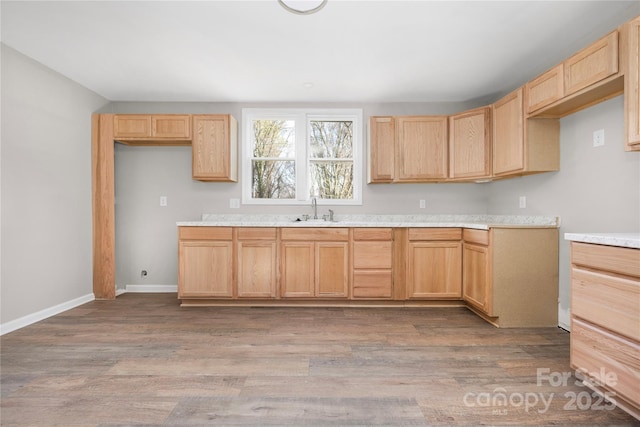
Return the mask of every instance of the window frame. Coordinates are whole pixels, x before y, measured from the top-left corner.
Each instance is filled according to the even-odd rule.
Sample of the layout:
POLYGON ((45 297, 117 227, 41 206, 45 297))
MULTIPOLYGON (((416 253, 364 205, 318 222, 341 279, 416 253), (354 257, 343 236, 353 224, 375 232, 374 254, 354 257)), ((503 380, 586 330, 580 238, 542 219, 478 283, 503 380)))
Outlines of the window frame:
POLYGON ((363 132, 362 109, 306 108, 242 108, 242 149, 241 153, 242 163, 242 203, 249 205, 307 205, 311 203, 312 198, 308 193, 310 182, 309 166, 311 162, 310 151, 310 121, 316 120, 333 121, 349 120, 353 122, 353 152, 352 156, 353 166, 353 199, 323 199, 318 196, 317 201, 319 205, 362 205, 362 189, 363 179, 362 175, 364 142, 363 132), (252 197, 252 166, 253 152, 252 148, 253 134, 253 121, 262 119, 273 120, 295 120, 295 149, 296 199, 257 199, 252 197))

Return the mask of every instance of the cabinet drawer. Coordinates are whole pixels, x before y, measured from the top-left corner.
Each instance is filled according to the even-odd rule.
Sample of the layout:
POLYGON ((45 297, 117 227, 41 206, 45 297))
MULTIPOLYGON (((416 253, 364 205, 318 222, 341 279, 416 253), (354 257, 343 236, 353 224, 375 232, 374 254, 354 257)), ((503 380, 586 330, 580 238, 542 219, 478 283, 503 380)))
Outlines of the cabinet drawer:
POLYGON ((607 388, 638 405, 640 401, 640 356, 640 344, 624 339, 597 327, 573 318, 570 339, 571 364, 574 368, 583 370, 600 384, 606 384, 607 388))
POLYGON ((276 240, 276 228, 261 228, 237 228, 237 236, 239 240, 276 240))
POLYGON ((590 85, 606 78, 618 72, 618 32, 614 31, 576 54, 564 62, 565 88, 565 95, 569 95, 578 91, 590 85))
POLYGON ((446 240, 444 241, 453 240, 461 240, 462 236, 462 229, 458 228, 410 228, 408 231, 408 237, 410 241, 423 241, 446 240))
POLYGON ((183 227, 179 227, 179 240, 232 240, 232 228, 228 227, 197 227, 199 226, 192 227, 187 226, 183 227))
POLYGON ((370 240, 373 241, 392 241, 392 228, 353 228, 353 240, 364 241, 370 240))
POLYGON ((463 239, 465 242, 474 243, 487 246, 489 245, 489 230, 463 229, 463 239))
POLYGON ((571 247, 571 264, 583 266, 588 268, 602 270, 634 277, 640 277, 640 250, 636 249, 615 247, 595 244, 591 244, 576 242, 572 242, 571 247))
POLYGON ((284 240, 311 241, 348 241, 349 233, 349 229, 345 228, 281 228, 281 239, 284 240))
POLYGON ((588 321, 640 342, 640 281, 617 276, 608 275, 597 272, 579 269, 574 267, 572 270, 571 307, 572 314, 588 321))
POLYGON ((531 113, 556 101, 562 98, 564 93, 564 83, 563 64, 560 64, 535 79, 527 83, 525 87, 526 93, 527 112, 531 113))
POLYGON ((392 266, 392 242, 376 241, 372 241, 370 242, 354 242, 353 247, 354 252, 353 257, 353 269, 359 269, 373 268, 380 269, 390 269, 392 266))
POLYGON ((391 298, 392 294, 392 275, 391 271, 380 271, 371 270, 367 271, 355 271, 353 275, 353 298, 391 298))

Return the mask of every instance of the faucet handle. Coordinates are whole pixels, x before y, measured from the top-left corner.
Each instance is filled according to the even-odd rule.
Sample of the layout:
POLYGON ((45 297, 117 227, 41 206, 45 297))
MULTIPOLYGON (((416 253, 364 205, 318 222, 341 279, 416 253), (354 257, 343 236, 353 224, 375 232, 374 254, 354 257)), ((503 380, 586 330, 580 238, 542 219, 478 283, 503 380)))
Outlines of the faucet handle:
POLYGON ((334 211, 330 209, 329 210, 329 221, 333 222, 334 220, 334 211))

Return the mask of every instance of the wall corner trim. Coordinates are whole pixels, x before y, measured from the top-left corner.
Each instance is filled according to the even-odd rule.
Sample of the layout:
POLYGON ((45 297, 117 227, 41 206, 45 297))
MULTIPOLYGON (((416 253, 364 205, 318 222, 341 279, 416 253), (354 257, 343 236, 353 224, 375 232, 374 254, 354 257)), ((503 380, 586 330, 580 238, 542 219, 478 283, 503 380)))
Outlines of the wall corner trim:
POLYGON ((30 325, 58 314, 84 304, 95 300, 95 294, 91 293, 74 299, 36 312, 8 322, 0 324, 0 336, 30 325))

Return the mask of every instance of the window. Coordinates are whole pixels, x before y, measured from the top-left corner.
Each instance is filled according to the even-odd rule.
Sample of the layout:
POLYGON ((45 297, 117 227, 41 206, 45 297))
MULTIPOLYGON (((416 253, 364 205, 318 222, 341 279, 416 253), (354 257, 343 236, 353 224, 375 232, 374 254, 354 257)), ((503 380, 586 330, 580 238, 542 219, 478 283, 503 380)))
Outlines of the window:
POLYGON ((315 196, 320 204, 361 204, 362 111, 357 110, 243 109, 243 203, 256 204, 308 204, 315 196))

